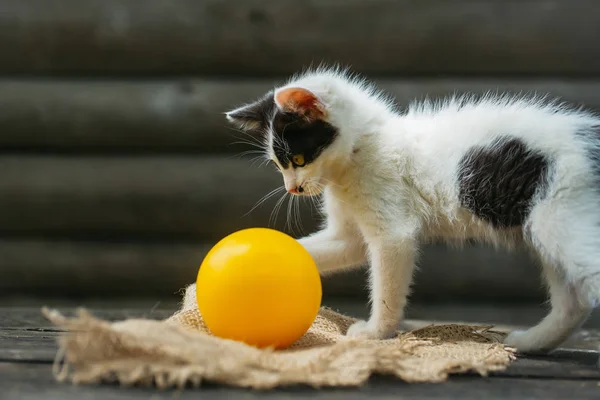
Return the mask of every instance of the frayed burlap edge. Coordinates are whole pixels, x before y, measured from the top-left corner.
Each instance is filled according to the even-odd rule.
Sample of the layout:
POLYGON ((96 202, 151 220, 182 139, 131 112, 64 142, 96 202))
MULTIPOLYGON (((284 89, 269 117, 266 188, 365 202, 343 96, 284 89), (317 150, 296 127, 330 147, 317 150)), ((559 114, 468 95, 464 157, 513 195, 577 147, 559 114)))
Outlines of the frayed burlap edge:
POLYGON ((166 320, 131 319, 112 323, 94 317, 81 308, 73 318, 66 318, 57 311, 44 308, 43 313, 53 324, 66 331, 59 339, 59 349, 54 367, 55 376, 60 381, 68 381, 78 384, 117 382, 124 385, 156 386, 160 388, 198 386, 204 381, 238 387, 262 389, 299 384, 315 387, 360 386, 373 374, 393 375, 407 382, 442 382, 451 374, 472 371, 484 376, 491 372, 505 369, 515 357, 514 350, 501 344, 502 333, 493 331, 488 327, 451 324, 430 326, 399 334, 395 339, 376 341, 350 339, 344 336, 345 330, 355 320, 323 307, 308 333, 287 351, 259 349, 240 343, 215 337, 207 333, 195 303, 195 289, 192 285, 187 289, 182 308, 166 320))

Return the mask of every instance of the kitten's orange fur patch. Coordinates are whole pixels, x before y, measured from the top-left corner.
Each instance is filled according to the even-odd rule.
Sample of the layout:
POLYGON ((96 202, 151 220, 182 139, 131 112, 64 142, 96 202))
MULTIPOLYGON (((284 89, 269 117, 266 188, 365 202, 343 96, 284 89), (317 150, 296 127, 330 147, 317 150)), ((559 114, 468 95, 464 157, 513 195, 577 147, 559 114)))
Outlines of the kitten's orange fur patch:
POLYGON ((323 104, 319 101, 315 95, 306 89, 293 87, 281 90, 276 94, 275 101, 282 109, 300 114, 312 120, 317 119, 321 119, 325 117, 325 112, 323 104))

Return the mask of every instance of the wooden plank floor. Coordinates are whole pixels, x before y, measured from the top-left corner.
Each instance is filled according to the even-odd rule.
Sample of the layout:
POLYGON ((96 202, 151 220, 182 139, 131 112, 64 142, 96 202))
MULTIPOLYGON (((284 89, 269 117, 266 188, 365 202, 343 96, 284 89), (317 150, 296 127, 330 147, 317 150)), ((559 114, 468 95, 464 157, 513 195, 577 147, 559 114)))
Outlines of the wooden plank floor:
MULTIPOLYGON (((600 368, 598 364, 598 347, 600 343, 600 324, 597 315, 562 348, 545 357, 519 357, 508 369, 485 378, 473 375, 456 376, 442 384, 407 384, 387 377, 374 377, 364 387, 353 389, 331 389, 317 391, 302 387, 262 392, 238 390, 208 384, 200 389, 183 391, 163 391, 107 385, 97 386, 76 386, 55 382, 51 371, 56 349, 55 338, 61 333, 52 327, 42 316, 36 301, 24 302, 20 305, 0 301, 0 396, 1 400, 26 399, 170 399, 191 399, 201 396, 205 399, 239 398, 244 399, 266 398, 275 399, 365 399, 373 397, 382 398, 459 398, 464 399, 523 398, 557 398, 600 399, 600 368)), ((497 329, 511 329, 517 320, 519 325, 527 325, 535 322, 542 315, 539 308, 531 306, 471 306, 446 304, 412 306, 410 314, 413 324, 422 324, 424 320, 477 322, 488 323, 492 321, 498 322, 497 329)), ((153 304, 142 301, 118 304, 99 301, 86 304, 95 315, 112 320, 134 317, 165 318, 176 308, 175 304, 153 304)), ((367 313, 365 305, 341 299, 327 299, 325 304, 349 314, 362 317, 367 313)), ((54 306, 67 313, 71 313, 74 303, 50 301, 44 303, 54 306)))

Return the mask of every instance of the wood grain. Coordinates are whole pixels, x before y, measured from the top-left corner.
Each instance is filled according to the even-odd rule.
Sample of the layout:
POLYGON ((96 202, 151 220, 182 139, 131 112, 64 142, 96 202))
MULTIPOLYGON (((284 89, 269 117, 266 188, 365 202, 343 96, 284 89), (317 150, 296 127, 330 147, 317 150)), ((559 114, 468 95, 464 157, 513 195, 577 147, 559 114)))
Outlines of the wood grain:
MULTIPOLYGON (((247 161, 216 157, 192 157, 152 156, 141 157, 27 156, 2 156, 0 160, 0 230, 2 234, 0 245, 0 286, 5 293, 34 292, 81 295, 87 291, 108 294, 151 294, 169 296, 192 281, 197 269, 208 248, 222 237, 236 230, 256 226, 271 226, 296 236, 314 231, 318 218, 307 202, 301 209, 303 231, 294 225, 286 226, 285 209, 275 225, 270 223, 274 199, 243 217, 264 194, 281 185, 279 175, 273 171, 249 167, 247 161)), ((527 256, 518 253, 494 252, 487 248, 475 247, 465 251, 454 251, 441 246, 431 246, 425 249, 415 281, 415 296, 432 300, 458 298, 543 299, 538 272, 527 256)), ((365 271, 358 270, 345 275, 331 277, 326 283, 333 294, 365 295, 365 271)))
MULTIPOLYGON (((157 236, 184 237, 188 239, 214 239, 243 228, 255 226, 270 226, 283 230, 290 220, 289 231, 299 230, 288 216, 286 204, 275 224, 269 222, 276 200, 282 195, 276 196, 251 212, 254 205, 265 195, 282 185, 281 176, 272 168, 252 167, 248 160, 226 157, 178 157, 174 156, 130 157, 110 157, 0 156, 0 232, 6 234, 99 236, 116 238, 130 235, 137 238, 157 236)), ((302 213, 305 230, 309 232, 315 227, 315 219, 311 217, 308 201, 303 201, 302 213)))
POLYGON ((434 0, 425 2, 384 0, 364 1, 313 0, 302 2, 287 0, 254 0, 232 3, 215 0, 177 0, 166 2, 159 0, 88 0, 84 2, 69 0, 4 0, 0 6, 0 32, 3 42, 0 73, 103 74, 111 73, 255 75, 288 74, 307 64, 324 60, 352 65, 360 71, 382 74, 472 74, 591 74, 600 72, 600 49, 597 45, 600 23, 600 3, 591 0, 455 1, 434 0))
MULTIPOLYGON (((258 97, 281 81, 275 78, 238 80, 174 77, 160 80, 129 80, 107 79, 103 80, 47 79, 0 79, 0 151, 26 152, 97 153, 175 153, 180 154, 239 153, 251 147, 236 142, 251 139, 232 129, 224 119, 224 112, 258 97)), ((557 97, 576 106, 580 105, 600 111, 600 82, 596 79, 572 79, 512 78, 502 79, 478 78, 473 76, 468 78, 388 79, 374 79, 380 88, 395 98, 399 106, 405 107, 411 102, 428 97, 435 99, 454 94, 496 92, 535 94, 557 97)))
POLYGON ((55 331, 33 330, 8 330, 0 328, 0 342, 3 344, 0 347, 0 361, 37 362, 50 363, 55 357, 58 349, 57 340, 59 333, 55 331))
POLYGON ((163 81, 108 80, 110 81, 78 80, 0 80, 0 128, 4 133, 0 138, 0 149, 39 150, 51 149, 74 152, 149 152, 206 153, 223 152, 236 153, 247 150, 249 146, 236 146, 235 141, 250 139, 228 127, 223 113, 242 100, 248 101, 254 94, 262 89, 264 85, 242 84, 237 85, 233 82, 176 79, 163 81))
MULTIPOLYGON (((0 241, 0 291, 3 295, 72 297, 86 299, 91 297, 132 298, 140 296, 151 299, 177 301, 180 289, 195 281, 198 268, 210 247, 218 240, 203 242, 179 242, 165 238, 161 241, 94 241, 59 239, 15 239, 5 238, 0 241)), ((441 246, 429 246, 424 248, 413 288, 412 301, 442 303, 449 301, 482 301, 505 302, 532 301, 540 303, 545 299, 537 269, 524 254, 495 253, 486 247, 465 248, 461 251, 451 250, 441 246)), ((323 279, 324 296, 345 296, 367 302, 367 283, 365 270, 359 270, 331 275, 323 279)), ((426 318, 441 318, 450 311, 440 308, 436 314, 428 314, 426 318)), ((446 319, 458 318, 457 314, 448 314, 446 319)), ((495 314, 490 314, 486 320, 493 320, 495 314)), ((483 310, 479 318, 488 311, 483 310)), ((538 315, 543 316, 543 308, 538 315)))
MULTIPOLYGON (((493 377, 516 377, 566 379, 594 379, 600 381, 600 369, 598 369, 598 352, 581 352, 565 350, 561 350, 559 355, 541 356, 537 357, 521 356, 504 371, 492 373, 493 377)), ((50 363, 54 360, 58 349, 57 340, 62 332, 43 330, 6 330, 0 329, 0 341, 4 344, 0 349, 0 363, 8 361, 50 363)))
POLYGON ((504 371, 492 374, 496 376, 503 376, 537 378, 572 379, 591 379, 600 381, 600 368, 598 368, 599 356, 598 351, 577 351, 559 350, 550 355, 544 356, 521 356, 504 371))
POLYGON ((355 400, 373 399, 396 400, 400 395, 402 399, 442 399, 457 398, 470 400, 510 398, 531 398, 556 399, 574 398, 581 399, 597 399, 599 390, 598 382, 594 380, 559 379, 483 378, 479 376, 462 376, 451 378, 448 382, 429 384, 407 384, 388 377, 373 377, 364 387, 321 390, 304 387, 292 387, 269 391, 252 391, 207 384, 198 389, 160 391, 153 389, 120 386, 108 384, 88 385, 74 385, 56 382, 52 374, 51 365, 27 363, 0 363, 0 383, 4 390, 3 399, 10 400, 37 399, 41 397, 50 400, 78 400, 107 399, 115 400, 146 399, 166 400, 175 397, 182 400, 202 398, 220 400, 235 398, 246 400, 265 399, 272 400, 297 399, 330 400, 334 399, 355 400))

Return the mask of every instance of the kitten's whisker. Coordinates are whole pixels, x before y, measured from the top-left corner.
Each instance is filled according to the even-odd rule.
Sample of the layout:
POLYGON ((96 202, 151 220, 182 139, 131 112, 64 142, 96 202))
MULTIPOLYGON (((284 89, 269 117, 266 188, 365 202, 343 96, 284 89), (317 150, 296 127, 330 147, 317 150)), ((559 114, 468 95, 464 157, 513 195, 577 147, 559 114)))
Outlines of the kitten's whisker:
MULTIPOLYGON (((261 168, 267 165, 271 161, 270 158, 266 157, 265 156, 258 166, 261 168)), ((253 160, 254 162, 259 158, 257 157, 254 159, 253 160)))
POLYGON ((321 204, 319 202, 320 196, 309 196, 310 201, 313 208, 318 210, 319 212, 321 211, 320 208, 321 204))
POLYGON ((289 144, 285 141, 283 139, 285 132, 286 127, 290 124, 289 123, 284 126, 284 127, 281 134, 281 138, 278 137, 274 135, 272 135, 273 145, 274 149, 276 147, 282 151, 285 152, 289 152, 290 148, 289 149, 289 144))
MULTIPOLYGON (((282 209, 285 202, 285 200, 289 200, 289 196, 286 191, 283 199, 279 205, 276 212, 276 219, 279 219, 278 218, 278 216, 281 210, 282 209)), ((276 220, 274 222, 274 226, 276 224, 276 220)))
POLYGON ((232 142, 228 145, 232 146, 238 144, 246 145, 250 146, 254 148, 260 149, 264 151, 266 148, 266 146, 262 144, 252 142, 244 140, 238 140, 233 142, 232 142))
POLYGON ((243 218, 247 216, 251 213, 270 198, 277 194, 279 192, 285 189, 282 187, 278 187, 265 195, 252 207, 250 211, 243 215, 243 218))
POLYGON ((278 143, 274 141, 272 145, 273 149, 276 150, 280 150, 280 151, 285 153, 287 151, 285 147, 278 143))
POLYGON ((260 161, 259 167, 261 167, 267 163, 268 163, 269 160, 265 155, 262 155, 254 157, 249 161, 252 166, 255 166, 257 161, 260 161))
POLYGON ((299 196, 291 196, 288 206, 288 221, 289 225, 290 233, 293 237, 299 233, 303 233, 297 231, 298 227, 297 218, 296 207, 299 200, 299 196))
MULTIPOLYGON (((245 131, 229 126, 227 128, 232 131, 243 135, 243 137, 254 142, 259 142, 263 139, 262 138, 256 135, 251 134, 245 131)), ((231 134, 231 136, 238 138, 235 134, 231 134)))
POLYGON ((252 154, 256 154, 259 156, 252 158, 254 159, 258 157, 265 157, 265 155, 262 151, 256 150, 248 150, 243 152, 229 156, 228 159, 237 158, 239 158, 240 159, 252 154))
MULTIPOLYGON (((332 185, 342 188, 342 186, 324 178, 321 178, 317 180, 324 181, 328 184, 326 185, 325 185, 320 182, 316 181, 312 182, 312 186, 313 185, 319 188, 321 192, 323 192, 327 185, 332 185)), ((348 202, 340 199, 337 200, 341 202, 341 203, 348 204, 348 202)))
POLYGON ((273 226, 276 224, 279 211, 285 199, 288 194, 287 192, 284 192, 280 199, 278 200, 271 213, 271 215, 269 219, 269 226, 273 226))
POLYGON ((292 211, 292 207, 294 200, 295 196, 291 196, 291 197, 288 202, 286 217, 286 222, 284 227, 287 231, 289 226, 289 231, 292 236, 293 234, 293 228, 292 224, 290 220, 292 211))
POLYGON ((230 126, 226 126, 226 128, 234 132, 240 133, 245 136, 251 140, 259 142, 261 140, 255 135, 248 133, 248 132, 243 130, 229 125, 230 126))
POLYGON ((248 150, 243 152, 239 154, 241 155, 244 156, 246 155, 255 154, 262 156, 266 156, 265 152, 261 150, 248 150))
POLYGON ((235 135, 231 135, 236 139, 236 141, 229 144, 230 145, 243 144, 247 145, 261 149, 265 149, 268 148, 268 142, 266 138, 262 140, 257 139, 251 136, 245 137, 239 137, 235 135))
POLYGON ((313 198, 314 197, 316 196, 308 196, 308 200, 309 200, 311 204, 311 208, 315 208, 315 202, 313 198))
POLYGON ((296 218, 296 224, 299 231, 300 236, 304 233, 304 229, 300 213, 300 197, 297 197, 295 202, 296 218))
POLYGON ((239 143, 237 141, 244 143, 249 144, 257 145, 261 145, 263 143, 262 142, 254 138, 241 137, 234 135, 232 135, 234 139, 236 139, 236 142, 230 143, 233 144, 239 143))
POLYGON ((327 186, 321 183, 320 183, 318 179, 312 179, 308 181, 310 186, 315 188, 321 193, 323 192, 326 187, 327 186))

